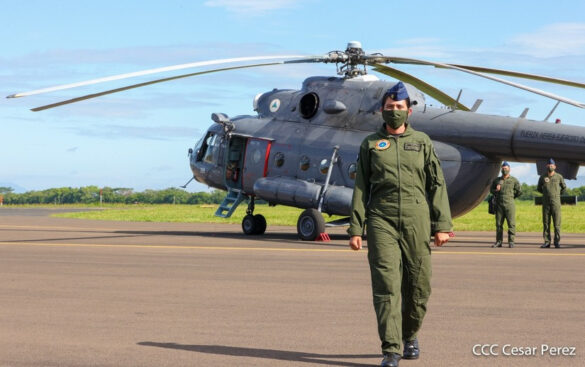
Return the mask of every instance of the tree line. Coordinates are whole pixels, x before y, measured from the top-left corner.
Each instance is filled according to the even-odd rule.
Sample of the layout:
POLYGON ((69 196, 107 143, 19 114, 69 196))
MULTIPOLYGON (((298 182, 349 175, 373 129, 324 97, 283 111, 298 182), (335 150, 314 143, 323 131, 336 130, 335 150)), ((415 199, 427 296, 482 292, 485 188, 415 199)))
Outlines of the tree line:
POLYGON ((38 191, 30 191, 23 193, 14 193, 13 189, 9 187, 0 187, 0 193, 3 197, 3 201, 5 205, 16 204, 90 204, 100 203, 100 193, 102 203, 138 204, 217 204, 221 202, 225 196, 225 192, 219 190, 215 190, 211 192, 202 192, 192 193, 176 188, 169 188, 162 190, 147 190, 140 192, 136 192, 131 188, 116 188, 106 187, 100 188, 96 186, 87 186, 76 188, 68 187, 54 188, 38 191))
MULTIPOLYGON (((522 182, 521 187, 522 195, 517 199, 522 200, 528 200, 533 201, 536 196, 542 196, 537 190, 537 185, 528 185, 522 182)), ((573 196, 577 196, 578 201, 585 201, 585 186, 580 186, 582 187, 572 188, 573 189, 567 188, 565 194, 566 195, 573 196)))
MULTIPOLYGON (((162 190, 147 190, 140 192, 136 192, 131 188, 118 188, 90 186, 76 188, 67 187, 55 188, 39 191, 30 191, 23 193, 15 193, 11 187, 0 187, 0 193, 3 197, 4 204, 92 204, 100 203, 100 191, 102 203, 109 203, 132 204, 138 203, 145 204, 219 204, 225 196, 225 191, 215 190, 211 192, 204 192, 190 193, 177 188, 169 188, 162 190)), ((529 185, 522 183, 522 194, 518 200, 534 200, 535 196, 540 196, 536 189, 536 185, 529 185)), ((577 188, 567 189, 566 195, 578 196, 578 201, 585 201, 585 185, 577 188)))

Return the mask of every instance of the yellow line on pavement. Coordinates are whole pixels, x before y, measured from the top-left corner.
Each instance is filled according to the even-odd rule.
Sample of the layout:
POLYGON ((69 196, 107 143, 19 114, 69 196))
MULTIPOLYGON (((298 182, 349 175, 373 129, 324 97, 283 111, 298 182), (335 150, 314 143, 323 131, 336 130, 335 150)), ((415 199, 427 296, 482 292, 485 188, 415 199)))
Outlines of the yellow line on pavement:
POLYGON ((285 248, 263 247, 249 247, 205 246, 188 246, 166 245, 150 245, 128 244, 90 244, 68 243, 52 243, 30 242, 0 242, 0 245, 31 246, 50 246, 73 247, 105 247, 128 248, 145 248, 168 249, 193 249, 216 250, 250 250, 273 251, 292 251, 331 252, 350 252, 350 249, 333 249, 285 248))

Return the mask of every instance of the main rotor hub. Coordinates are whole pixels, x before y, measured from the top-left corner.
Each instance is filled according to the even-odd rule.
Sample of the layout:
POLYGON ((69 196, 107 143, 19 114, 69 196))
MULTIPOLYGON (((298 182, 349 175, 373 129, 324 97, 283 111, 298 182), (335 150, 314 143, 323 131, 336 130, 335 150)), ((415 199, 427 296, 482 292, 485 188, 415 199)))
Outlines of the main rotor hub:
POLYGON ((351 78, 367 74, 366 66, 365 53, 362 48, 361 42, 357 41, 349 41, 345 51, 333 51, 329 53, 330 60, 337 63, 337 75, 343 75, 347 78, 351 78), (363 68, 359 67, 363 64, 363 68))

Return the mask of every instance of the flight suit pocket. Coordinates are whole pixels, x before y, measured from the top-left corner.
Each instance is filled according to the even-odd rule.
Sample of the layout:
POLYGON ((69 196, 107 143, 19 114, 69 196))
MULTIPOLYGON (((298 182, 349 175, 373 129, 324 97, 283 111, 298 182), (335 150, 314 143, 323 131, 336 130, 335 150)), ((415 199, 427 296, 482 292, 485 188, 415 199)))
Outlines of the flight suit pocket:
POLYGON ((384 176, 385 167, 384 160, 383 151, 379 151, 373 148, 370 151, 370 171, 373 179, 376 180, 376 178, 383 178, 384 176))
POLYGON ((424 164, 424 157, 425 147, 424 143, 418 142, 405 142, 403 145, 403 150, 407 159, 407 164, 411 167, 422 167, 424 164))

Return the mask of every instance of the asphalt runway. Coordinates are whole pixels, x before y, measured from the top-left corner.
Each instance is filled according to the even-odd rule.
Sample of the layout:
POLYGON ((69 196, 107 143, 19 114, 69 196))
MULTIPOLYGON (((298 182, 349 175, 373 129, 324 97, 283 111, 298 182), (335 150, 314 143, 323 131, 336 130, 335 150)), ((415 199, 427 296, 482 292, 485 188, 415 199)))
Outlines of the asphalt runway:
MULTIPOLYGON (((265 236, 244 236, 239 225, 217 224, 130 223, 51 218, 52 210, 0 208, 0 367, 20 366, 377 366, 381 360, 371 295, 366 251, 349 251, 344 228, 329 229, 332 240, 326 243, 298 241, 295 228, 269 226, 265 236)), ((540 249, 541 238, 539 233, 519 233, 516 248, 490 249, 495 234, 491 232, 456 232, 456 237, 445 247, 433 250, 433 292, 420 338, 421 358, 416 361, 401 361, 399 366, 585 366, 585 234, 564 234, 561 249, 540 249)))

